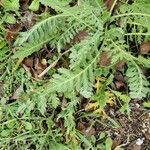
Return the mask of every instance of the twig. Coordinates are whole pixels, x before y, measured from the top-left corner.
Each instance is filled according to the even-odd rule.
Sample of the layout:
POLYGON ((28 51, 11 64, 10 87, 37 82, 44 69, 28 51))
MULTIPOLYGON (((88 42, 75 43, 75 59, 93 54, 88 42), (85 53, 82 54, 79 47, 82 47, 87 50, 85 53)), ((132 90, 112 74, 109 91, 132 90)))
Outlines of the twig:
POLYGON ((112 3, 114 4, 111 6, 110 12, 112 13, 113 10, 118 0, 116 0, 112 3))
POLYGON ((40 74, 38 76, 39 78, 45 75, 51 68, 55 67, 57 63, 63 55, 64 55, 70 51, 70 49, 61 54, 60 55, 57 60, 56 60, 49 66, 40 74))
POLYGON ((56 60, 49 66, 40 74, 38 76, 39 78, 45 75, 51 68, 55 67, 60 58, 59 58, 56 60))
POLYGON ((114 150, 119 150, 120 148, 125 146, 129 144, 130 140, 130 135, 128 135, 127 138, 127 142, 116 147, 114 150))

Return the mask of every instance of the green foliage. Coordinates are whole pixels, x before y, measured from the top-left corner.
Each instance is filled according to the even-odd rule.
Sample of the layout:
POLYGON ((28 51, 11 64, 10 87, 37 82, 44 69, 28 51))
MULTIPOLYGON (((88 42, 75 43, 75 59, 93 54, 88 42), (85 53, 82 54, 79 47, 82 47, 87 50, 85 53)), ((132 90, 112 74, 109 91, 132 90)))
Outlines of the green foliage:
MULTIPOLYGON (((120 100, 121 104, 120 112, 126 112, 130 117, 130 108, 129 104, 132 99, 144 99, 149 93, 149 82, 142 69, 150 68, 150 58, 138 54, 134 54, 128 42, 135 41, 138 45, 144 41, 150 39, 149 28, 150 19, 149 2, 146 0, 137 0, 130 4, 122 4, 121 8, 113 15, 106 9, 102 0, 80 0, 77 2, 70 0, 33 0, 28 8, 30 11, 38 11, 41 4, 54 11, 56 15, 48 14, 35 24, 30 30, 20 33, 14 45, 8 43, 3 35, 5 31, 0 31, 0 79, 3 83, 4 94, 1 99, 0 106, 0 149, 6 149, 10 146, 10 149, 32 149, 32 145, 36 145, 36 149, 60 149, 64 150, 79 149, 84 145, 86 149, 97 149, 110 150, 112 146, 112 139, 104 135, 100 134, 100 140, 105 140, 99 145, 94 146, 97 139, 91 137, 87 137, 81 133, 76 128, 76 112, 78 104, 82 97, 92 99, 95 93, 94 84, 96 76, 108 78, 98 94, 95 94, 94 100, 100 99, 101 108, 104 108, 109 98, 106 94, 106 90, 108 86, 112 87, 113 78, 116 71, 115 64, 121 60, 126 63, 122 74, 127 77, 126 82, 129 88, 129 95, 116 91, 110 90, 120 100), (54 57, 62 58, 64 55, 67 60, 67 66, 57 66, 54 71, 49 71, 48 80, 42 80, 35 81, 30 73, 28 74, 21 66, 17 71, 12 73, 17 59, 21 60, 40 51, 46 44, 55 51, 54 57), (101 66, 99 59, 102 52, 106 52, 111 60, 111 63, 107 66, 101 66), (75 41, 76 36, 81 36, 82 31, 85 35, 80 41, 75 41), (18 96, 12 103, 11 98, 14 93, 18 96), (16 49, 12 57, 12 47, 16 49), (16 94, 17 89, 22 90, 16 94)), ((4 10, 4 15, 1 22, 1 29, 3 23, 15 24, 18 20, 8 12, 15 11, 19 11, 19 0, 2 0, 1 4, 4 10)), ((109 117, 109 121, 118 127, 114 120, 109 117)), ((144 106, 149 107, 148 101, 144 106)), ((52 60, 48 60, 51 65, 52 60)))
POLYGON ((130 94, 131 98, 137 98, 141 99, 146 96, 146 95, 149 91, 149 83, 146 79, 138 65, 134 64, 136 65, 134 67, 133 65, 129 63, 128 69, 126 73, 127 74, 130 91, 130 94))
POLYGON ((150 3, 146 0, 136 0, 138 1, 134 1, 132 5, 128 4, 122 5, 120 9, 120 16, 123 16, 122 20, 123 22, 122 27, 124 27, 126 28, 128 24, 131 28, 131 29, 130 33, 126 33, 129 35, 132 40, 134 36, 138 42, 141 42, 143 39, 147 40, 149 39, 150 29, 149 25, 150 21, 149 17, 150 11, 148 8, 150 5, 150 3), (143 35, 145 36, 142 36, 143 35))
POLYGON ((149 108, 150 108, 150 101, 146 102, 144 102, 143 105, 144 107, 149 108))
POLYGON ((29 5, 29 9, 33 11, 37 11, 39 8, 40 4, 39 0, 33 0, 30 6, 29 5))
POLYGON ((19 9, 19 0, 2 0, 1 3, 1 4, 5 10, 18 11, 19 9))

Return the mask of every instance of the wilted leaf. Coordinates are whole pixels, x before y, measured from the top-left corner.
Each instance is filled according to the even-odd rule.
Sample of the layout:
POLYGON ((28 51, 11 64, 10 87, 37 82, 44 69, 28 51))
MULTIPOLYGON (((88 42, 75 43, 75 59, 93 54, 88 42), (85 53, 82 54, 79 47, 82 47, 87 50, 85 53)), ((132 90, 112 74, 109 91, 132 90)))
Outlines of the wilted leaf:
POLYGON ((93 103, 88 103, 85 108, 86 111, 90 111, 95 110, 99 107, 99 103, 97 102, 93 103))
POLYGON ((29 58, 25 58, 23 62, 25 66, 29 67, 33 67, 34 62, 32 61, 34 61, 33 58, 34 57, 27 57, 29 58))
POLYGON ((115 66, 116 70, 117 70, 121 71, 123 68, 125 64, 125 61, 121 60, 117 62, 115 66))
POLYGON ((113 140, 112 149, 114 149, 120 145, 121 143, 121 137, 120 136, 116 136, 113 140))
POLYGON ((80 130, 80 131, 85 129, 86 127, 82 122, 78 122, 77 125, 77 129, 80 130))
POLYGON ((106 2, 105 3, 106 7, 110 10, 114 2, 114 0, 105 0, 106 2))
POLYGON ((16 39, 17 36, 22 27, 21 28, 21 24, 16 23, 16 24, 10 26, 9 29, 6 34, 6 40, 10 42, 11 42, 16 39))
POLYGON ((147 42, 143 42, 140 46, 140 53, 142 54, 146 54, 150 53, 150 42, 149 41, 147 42))
POLYGON ((83 130, 82 129, 83 134, 87 137, 91 137, 91 136, 96 134, 96 132, 95 128, 91 127, 89 127, 87 128, 83 130))
POLYGON ((141 150, 141 146, 139 145, 135 145, 130 149, 133 150, 141 150))
POLYGON ((101 66, 107 66, 111 65, 111 58, 109 56, 107 52, 102 52, 100 55, 100 62, 99 62, 101 66))

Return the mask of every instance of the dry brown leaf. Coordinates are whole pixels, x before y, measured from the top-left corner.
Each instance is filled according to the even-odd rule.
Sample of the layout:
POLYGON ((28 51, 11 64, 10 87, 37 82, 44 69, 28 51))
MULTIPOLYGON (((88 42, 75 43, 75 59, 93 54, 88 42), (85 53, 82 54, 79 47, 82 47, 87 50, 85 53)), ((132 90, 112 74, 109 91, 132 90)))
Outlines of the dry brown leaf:
POLYGON ((105 0, 105 4, 108 9, 110 10, 114 2, 114 0, 105 0))
POLYGON ((85 130, 86 126, 81 122, 78 122, 77 125, 77 129, 81 131, 84 130, 85 130))
POLYGON ((100 56, 100 65, 103 66, 107 66, 111 65, 111 58, 109 57, 107 52, 102 52, 100 56))
POLYGON ((20 2, 21 6, 20 4, 21 10, 25 10, 24 11, 28 9, 28 6, 29 0, 20 0, 20 2))
POLYGON ((23 91, 23 89, 22 85, 18 87, 13 94, 11 98, 12 99, 18 99, 20 95, 23 91))
POLYGON ((73 41, 74 45, 76 43, 78 43, 85 39, 88 35, 87 31, 86 30, 82 30, 84 31, 80 31, 74 38, 73 41))
POLYGON ((17 24, 11 25, 10 25, 5 37, 8 42, 13 42, 16 38, 18 34, 22 27, 21 24, 15 23, 17 24))
POLYGON ((140 46, 140 53, 142 54, 146 54, 150 53, 150 41, 146 42, 143 42, 140 46))
POLYGON ((87 137, 91 137, 91 136, 96 134, 96 132, 95 128, 91 127, 89 127, 87 128, 83 130, 82 129, 83 134, 87 137))
POLYGON ((146 139, 150 140, 150 132, 146 131, 148 132, 144 132, 144 137, 145 135, 146 139))
POLYGON ((33 67, 33 62, 34 64, 33 60, 34 61, 33 57, 27 57, 29 58, 25 58, 23 62, 24 65, 31 68, 33 67))
POLYGON ((125 64, 126 63, 122 60, 121 60, 117 62, 115 66, 116 70, 121 71, 123 68, 125 64))
POLYGON ((123 82, 119 81, 115 81, 115 83, 116 89, 120 89, 120 88, 125 86, 125 84, 123 82))
POLYGON ((123 77, 122 73, 118 72, 116 72, 115 77, 116 80, 120 81, 124 81, 124 77, 123 77))
POLYGON ((130 149, 133 150, 141 150, 141 146, 139 145, 132 145, 134 146, 130 149))
POLYGON ((47 65, 48 64, 44 64, 42 63, 42 59, 40 60, 39 58, 35 58, 34 67, 35 71, 38 76, 40 74, 46 69, 47 65))
POLYGON ((121 143, 121 137, 120 136, 116 136, 113 141, 112 149, 114 149, 120 145, 121 143))

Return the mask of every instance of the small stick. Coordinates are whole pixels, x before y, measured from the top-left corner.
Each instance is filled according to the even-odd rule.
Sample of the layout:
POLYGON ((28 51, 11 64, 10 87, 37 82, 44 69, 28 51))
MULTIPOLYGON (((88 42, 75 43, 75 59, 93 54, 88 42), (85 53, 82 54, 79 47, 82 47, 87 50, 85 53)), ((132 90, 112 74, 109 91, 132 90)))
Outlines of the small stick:
POLYGON ((51 68, 55 67, 57 63, 63 55, 64 55, 70 51, 70 49, 61 54, 60 55, 57 60, 56 60, 49 66, 40 74, 38 76, 39 78, 45 75, 51 68))
POLYGON ((38 76, 39 78, 45 75, 51 68, 55 67, 60 58, 59 58, 56 60, 49 66, 40 74, 38 76))
POLYGON ((111 6, 110 12, 112 13, 113 10, 118 0, 116 0, 112 3, 114 4, 111 6))

